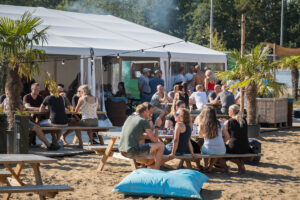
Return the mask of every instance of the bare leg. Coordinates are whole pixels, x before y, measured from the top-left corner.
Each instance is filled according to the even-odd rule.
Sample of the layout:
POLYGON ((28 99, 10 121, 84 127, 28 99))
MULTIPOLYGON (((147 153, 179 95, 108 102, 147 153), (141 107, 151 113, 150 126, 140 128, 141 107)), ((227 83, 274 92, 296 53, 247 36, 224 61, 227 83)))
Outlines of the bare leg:
POLYGON ((161 162, 164 150, 164 144, 162 142, 159 142, 155 143, 151 143, 150 155, 151 154, 155 155, 154 156, 154 160, 155 160, 154 166, 151 166, 155 169, 160 169, 161 162))
POLYGON ((91 131, 87 131, 87 132, 89 139, 89 145, 92 146, 93 144, 93 132, 91 131))
POLYGON ((79 146, 77 147, 82 148, 83 146, 83 144, 81 132, 80 130, 76 130, 75 132, 77 137, 79 141, 79 146))
POLYGON ((48 147, 50 147, 50 144, 46 138, 42 130, 39 126, 35 125, 36 126, 33 126, 32 130, 36 133, 37 137, 48 147))
POLYGON ((209 158, 204 158, 204 161, 205 169, 209 168, 208 167, 209 158))
POLYGON ((230 161, 234 162, 238 167, 239 174, 240 173, 245 173, 246 171, 244 164, 244 162, 240 159, 231 159, 230 161))
POLYGON ((65 145, 69 144, 66 142, 66 137, 74 131, 72 130, 68 130, 59 138, 63 141, 64 145, 65 145))

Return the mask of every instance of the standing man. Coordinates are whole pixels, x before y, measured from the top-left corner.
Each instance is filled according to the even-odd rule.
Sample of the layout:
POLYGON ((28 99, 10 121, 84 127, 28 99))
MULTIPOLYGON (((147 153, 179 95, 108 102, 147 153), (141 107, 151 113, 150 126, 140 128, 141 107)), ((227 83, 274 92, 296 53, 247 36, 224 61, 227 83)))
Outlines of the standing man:
POLYGON ((161 121, 157 120, 155 124, 155 133, 151 130, 150 125, 147 119, 149 119, 149 112, 147 106, 141 103, 136 109, 136 115, 132 115, 128 117, 123 126, 120 141, 119 150, 124 157, 133 158, 137 156, 142 156, 151 154, 154 155, 154 164, 151 164, 149 167, 156 169, 160 169, 161 162, 164 150, 164 144, 158 141, 158 130, 161 125, 161 121), (148 136, 152 143, 142 144, 145 138, 144 133, 148 136))
POLYGON ((150 70, 151 71, 149 68, 144 68, 143 71, 143 76, 142 74, 138 81, 138 86, 140 93, 140 98, 142 103, 145 102, 150 102, 151 98, 151 89, 149 83, 150 70))
POLYGON ((23 97, 23 103, 26 109, 26 110, 35 111, 39 111, 39 108, 43 101, 43 98, 40 94, 39 96, 40 88, 40 87, 38 83, 33 83, 31 86, 31 93, 28 94, 23 97))
POLYGON ((200 66, 198 65, 195 66, 196 74, 192 82, 192 86, 195 87, 198 85, 202 85, 204 88, 204 84, 205 76, 203 72, 202 73, 200 66))
POLYGON ((179 74, 175 76, 174 77, 172 86, 179 84, 180 84, 186 81, 185 77, 184 74, 185 76, 185 71, 184 67, 180 67, 179 70, 179 74))
POLYGON ((151 96, 153 96, 157 91, 157 86, 160 85, 164 86, 164 80, 160 77, 162 77, 162 73, 161 70, 156 70, 155 73, 155 77, 151 79, 150 79, 149 83, 151 90, 151 96))
POLYGON ((194 90, 194 88, 192 84, 193 79, 195 74, 194 73, 195 69, 194 66, 190 66, 189 69, 189 71, 185 76, 186 81, 188 85, 188 89, 193 92, 194 90))

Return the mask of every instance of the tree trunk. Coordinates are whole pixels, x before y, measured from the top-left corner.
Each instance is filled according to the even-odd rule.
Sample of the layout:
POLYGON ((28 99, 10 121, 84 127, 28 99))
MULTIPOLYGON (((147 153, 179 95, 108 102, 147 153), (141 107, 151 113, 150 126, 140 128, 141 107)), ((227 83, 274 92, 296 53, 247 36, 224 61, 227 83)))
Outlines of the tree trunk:
POLYGON ((8 121, 9 127, 8 125, 8 130, 12 130, 13 127, 14 115, 17 109, 19 109, 20 105, 20 97, 23 87, 20 77, 18 73, 18 69, 17 67, 13 69, 10 67, 8 71, 7 80, 5 87, 6 91, 7 89, 8 105, 8 114, 7 112, 8 117, 8 121))
POLYGON ((299 72, 298 68, 294 66, 294 68, 293 66, 291 70, 292 84, 292 95, 294 99, 295 97, 296 101, 298 96, 297 93, 298 88, 299 76, 299 72))
POLYGON ((255 84, 251 84, 246 87, 247 109, 247 121, 249 125, 256 125, 257 123, 256 116, 256 112, 257 100, 256 102, 257 94, 257 88, 255 84))

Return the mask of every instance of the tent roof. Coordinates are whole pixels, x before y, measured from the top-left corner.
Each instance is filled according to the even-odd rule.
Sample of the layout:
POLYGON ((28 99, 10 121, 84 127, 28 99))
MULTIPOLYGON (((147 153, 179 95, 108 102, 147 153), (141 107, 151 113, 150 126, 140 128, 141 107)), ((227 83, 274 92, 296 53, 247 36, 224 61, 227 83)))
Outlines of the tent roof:
POLYGON ((26 11, 33 13, 33 16, 41 17, 44 22, 42 26, 51 26, 47 32, 48 36, 48 43, 43 46, 47 54, 82 55, 90 55, 90 48, 94 49, 95 55, 105 56, 120 53, 121 56, 148 57, 168 57, 169 51, 173 60, 188 60, 208 62, 227 62, 226 54, 189 42, 185 42, 181 39, 139 25, 110 15, 101 15, 70 12, 39 7, 28 7, 22 6, 0 5, 0 17, 8 17, 13 19, 17 19, 26 11), (175 43, 177 44, 168 45, 164 48, 150 48, 170 43, 175 43), (144 52, 138 51, 142 49, 146 49, 144 52), (123 52, 136 51, 128 53, 123 52))

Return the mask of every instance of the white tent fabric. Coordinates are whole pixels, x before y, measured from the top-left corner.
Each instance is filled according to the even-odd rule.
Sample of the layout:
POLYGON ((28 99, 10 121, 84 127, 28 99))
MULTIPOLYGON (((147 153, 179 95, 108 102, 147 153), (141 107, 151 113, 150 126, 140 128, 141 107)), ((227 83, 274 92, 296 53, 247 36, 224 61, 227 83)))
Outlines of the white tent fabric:
POLYGON ((140 50, 177 42, 182 41, 181 39, 153 30, 122 19, 109 15, 102 15, 78 13, 58 10, 48 9, 41 7, 31 7, 4 5, 0 5, 0 17, 8 17, 13 19, 17 19, 26 11, 33 13, 33 16, 41 17, 44 22, 42 26, 50 26, 48 32, 48 43, 43 46, 47 54, 82 55, 90 55, 90 48, 94 49, 95 55, 102 56, 120 53, 121 56, 146 57, 154 57, 167 58, 170 51, 173 61, 185 60, 189 61, 223 63, 227 63, 227 59, 225 54, 190 42, 182 42, 175 44, 169 46, 146 50, 142 53, 140 50), (122 54, 122 53, 136 50, 136 52, 122 54))

